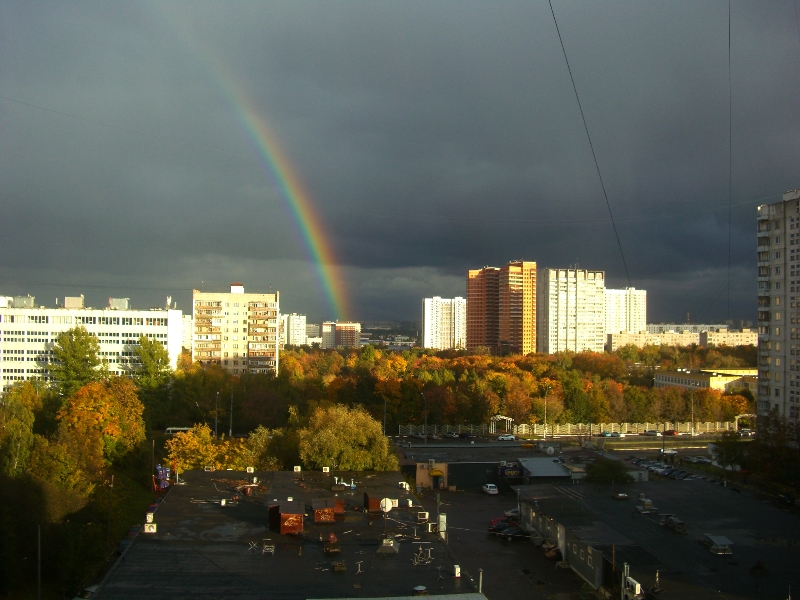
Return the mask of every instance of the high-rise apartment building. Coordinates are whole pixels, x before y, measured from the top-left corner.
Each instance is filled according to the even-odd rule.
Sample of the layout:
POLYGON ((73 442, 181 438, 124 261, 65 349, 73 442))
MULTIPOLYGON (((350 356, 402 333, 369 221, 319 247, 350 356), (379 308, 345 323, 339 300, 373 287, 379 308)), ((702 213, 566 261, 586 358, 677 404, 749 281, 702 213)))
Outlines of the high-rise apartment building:
POLYGON ((49 308, 35 305, 35 297, 0 297, 0 367, 3 390, 17 382, 37 378, 50 379, 46 369, 53 355, 52 350, 60 334, 80 325, 97 338, 100 348, 100 356, 112 374, 123 375, 130 374, 140 366, 135 352, 141 336, 162 343, 169 354, 171 368, 176 367, 182 344, 182 314, 180 310, 162 309, 137 310, 129 308, 127 299, 110 299, 106 308, 85 307, 83 296, 65 297, 64 306, 49 308))
POLYGON ((279 293, 245 293, 242 283, 233 283, 230 293, 222 293, 193 291, 193 306, 194 336, 192 346, 192 359, 206 364, 215 363, 233 374, 277 372, 279 364, 278 329, 279 311, 279 293))
POLYGON ((468 272, 467 283, 467 350, 484 346, 497 353, 516 353, 527 354, 536 351, 537 335, 536 303, 537 283, 537 268, 535 262, 513 261, 502 267, 486 267, 468 272))
POLYGON ((327 321, 322 323, 322 348, 334 348, 338 347, 353 348, 359 348, 360 344, 361 324, 354 322, 327 321))
POLYGON ((565 351, 579 352, 586 350, 603 353, 605 338, 605 297, 604 272, 575 269, 541 269, 538 285, 538 311, 539 321, 538 334, 539 338, 538 346, 539 352, 550 353, 565 351))
POLYGON ((306 323, 306 315, 300 315, 295 313, 281 315, 283 342, 284 345, 300 346, 307 344, 306 323))
POLYGON ((646 319, 646 290, 637 290, 633 287, 623 289, 605 289, 605 334, 628 333, 640 333, 645 331, 647 326, 646 319))
POLYGON ((461 297, 450 299, 444 299, 440 297, 422 299, 422 347, 443 350, 448 349, 464 349, 466 345, 466 300, 461 297))
POLYGON ((782 202, 759 206, 757 219, 758 317, 758 379, 757 412, 760 418, 766 416, 772 411, 796 423, 800 417, 800 190, 784 193, 782 202))

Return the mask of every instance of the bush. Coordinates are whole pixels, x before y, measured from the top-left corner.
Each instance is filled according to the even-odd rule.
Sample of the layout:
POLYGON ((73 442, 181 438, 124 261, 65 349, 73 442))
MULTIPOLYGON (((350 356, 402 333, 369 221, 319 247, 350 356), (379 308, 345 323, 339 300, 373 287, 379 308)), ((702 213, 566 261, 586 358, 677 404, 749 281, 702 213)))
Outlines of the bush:
POLYGON ((623 462, 604 458, 598 458, 594 464, 587 465, 586 469, 587 475, 586 480, 591 483, 608 484, 614 482, 621 483, 632 482, 633 478, 626 467, 623 462))

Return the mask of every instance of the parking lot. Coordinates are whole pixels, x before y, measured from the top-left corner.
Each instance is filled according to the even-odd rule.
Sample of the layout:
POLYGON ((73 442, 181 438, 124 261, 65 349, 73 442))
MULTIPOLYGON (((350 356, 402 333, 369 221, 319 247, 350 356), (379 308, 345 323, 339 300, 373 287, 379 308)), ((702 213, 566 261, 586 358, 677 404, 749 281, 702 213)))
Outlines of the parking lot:
MULTIPOLYGON (((589 590, 582 580, 569 569, 556 568, 556 562, 546 559, 541 548, 536 547, 526 539, 508 542, 488 533, 487 529, 491 519, 503 516, 503 511, 516 507, 516 493, 507 492, 492 496, 478 492, 452 492, 442 491, 441 496, 441 512, 447 513, 448 533, 448 547, 454 560, 477 583, 479 567, 483 569, 483 593, 490 599, 500 599, 521 600, 555 598, 562 600, 574 600, 587 597, 579 592, 589 590)), ((434 515, 436 510, 435 494, 427 490, 422 504, 434 515)))

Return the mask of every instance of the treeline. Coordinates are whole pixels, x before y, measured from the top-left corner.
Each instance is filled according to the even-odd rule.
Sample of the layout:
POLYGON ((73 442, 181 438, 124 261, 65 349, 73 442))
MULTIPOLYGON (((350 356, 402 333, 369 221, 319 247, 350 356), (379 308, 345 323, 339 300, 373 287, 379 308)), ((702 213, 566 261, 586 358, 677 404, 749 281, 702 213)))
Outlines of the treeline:
POLYGON ((290 406, 303 415, 309 414, 309 408, 324 403, 363 406, 376 420, 383 422, 385 410, 387 432, 397 431, 397 424, 421 424, 427 415, 428 424, 484 424, 495 414, 507 415, 519 423, 544 423, 546 406, 547 422, 570 423, 690 421, 693 407, 696 421, 727 421, 739 414, 753 412, 754 399, 748 389, 724 394, 714 390, 653 389, 654 368, 744 368, 752 365, 756 355, 752 348, 723 348, 717 349, 656 347, 646 348, 633 357, 631 347, 614 354, 583 353, 573 354, 513 356, 468 355, 462 352, 388 351, 367 346, 359 350, 290 349, 281 353, 279 375, 228 375, 221 367, 193 365, 185 359, 155 404, 146 405, 145 416, 157 427, 188 425, 200 422, 213 426, 216 414, 219 432, 229 430, 232 405, 234 432, 248 432, 260 425, 276 429, 287 426, 290 406))

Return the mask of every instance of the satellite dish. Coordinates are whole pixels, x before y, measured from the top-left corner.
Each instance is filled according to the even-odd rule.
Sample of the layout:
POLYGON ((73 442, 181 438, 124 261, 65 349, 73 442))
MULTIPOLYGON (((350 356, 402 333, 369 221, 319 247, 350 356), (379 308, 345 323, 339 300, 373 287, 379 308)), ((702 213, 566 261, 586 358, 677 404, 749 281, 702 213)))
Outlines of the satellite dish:
POLYGON ((387 498, 383 498, 380 502, 380 508, 382 512, 387 513, 391 511, 393 505, 391 499, 387 498))
POLYGON ((552 446, 548 446, 550 447, 547 447, 546 452, 547 454, 552 456, 553 455, 555 451, 553 447, 552 446))

